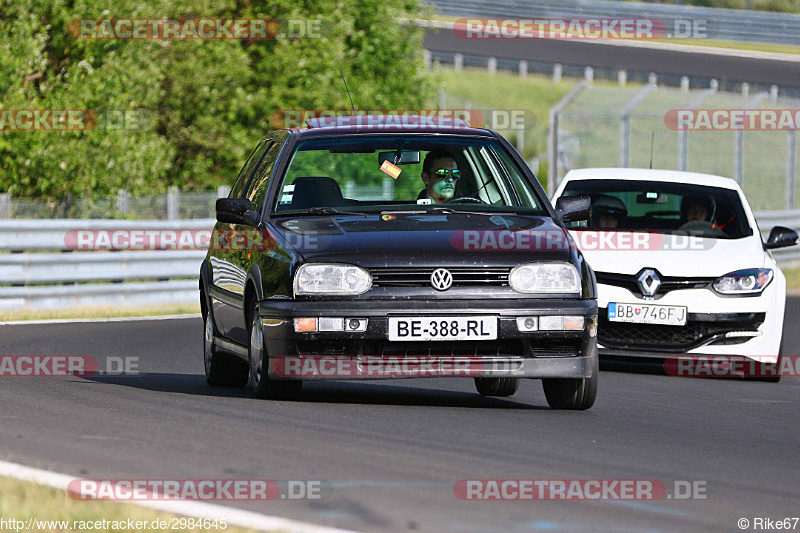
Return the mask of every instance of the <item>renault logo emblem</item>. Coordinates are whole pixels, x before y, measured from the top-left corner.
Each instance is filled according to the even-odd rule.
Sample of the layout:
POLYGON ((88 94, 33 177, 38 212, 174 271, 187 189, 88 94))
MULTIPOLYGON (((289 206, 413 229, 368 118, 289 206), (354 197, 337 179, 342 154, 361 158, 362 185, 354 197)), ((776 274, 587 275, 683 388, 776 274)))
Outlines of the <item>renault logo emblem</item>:
POLYGON ((434 270, 431 276, 431 284, 434 289, 441 291, 447 290, 452 286, 453 280, 452 274, 447 269, 439 268, 434 270))
POLYGON ((661 279, 656 270, 652 269, 643 269, 637 277, 637 283, 641 292, 643 295, 652 297, 657 291, 661 284, 661 279))

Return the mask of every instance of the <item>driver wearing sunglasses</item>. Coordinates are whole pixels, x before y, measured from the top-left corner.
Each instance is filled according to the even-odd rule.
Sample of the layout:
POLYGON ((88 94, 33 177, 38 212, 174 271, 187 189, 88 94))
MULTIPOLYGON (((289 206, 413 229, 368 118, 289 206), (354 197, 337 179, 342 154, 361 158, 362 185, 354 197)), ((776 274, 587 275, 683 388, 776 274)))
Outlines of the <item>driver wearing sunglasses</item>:
POLYGON ((421 192, 418 198, 430 198, 434 203, 439 204, 443 203, 453 198, 455 191, 456 182, 461 176, 461 171, 457 169, 456 161, 450 152, 443 150, 433 150, 427 154, 423 162, 423 168, 421 174, 422 179, 425 186, 425 190, 421 192))

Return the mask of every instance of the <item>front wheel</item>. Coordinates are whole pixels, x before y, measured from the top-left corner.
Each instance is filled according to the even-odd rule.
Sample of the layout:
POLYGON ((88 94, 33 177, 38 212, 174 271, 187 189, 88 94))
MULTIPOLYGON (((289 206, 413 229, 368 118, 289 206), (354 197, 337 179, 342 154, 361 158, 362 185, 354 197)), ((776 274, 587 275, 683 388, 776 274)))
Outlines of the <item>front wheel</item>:
POLYGON ((215 329, 212 313, 207 312, 204 321, 204 364, 207 383, 213 386, 244 387, 247 383, 248 377, 248 367, 246 363, 231 355, 219 351, 214 343, 215 329))
POLYGON ((269 358, 264 345, 262 322, 255 305, 251 309, 250 315, 249 338, 250 385, 256 397, 263 399, 287 399, 295 397, 300 393, 302 386, 302 381, 298 380, 290 381, 278 381, 270 379, 268 374, 269 364, 269 358))
POLYGON ((556 409, 584 410, 593 406, 596 396, 599 370, 598 357, 595 352, 593 359, 591 377, 574 379, 543 379, 542 384, 547 401, 551 408, 556 409))

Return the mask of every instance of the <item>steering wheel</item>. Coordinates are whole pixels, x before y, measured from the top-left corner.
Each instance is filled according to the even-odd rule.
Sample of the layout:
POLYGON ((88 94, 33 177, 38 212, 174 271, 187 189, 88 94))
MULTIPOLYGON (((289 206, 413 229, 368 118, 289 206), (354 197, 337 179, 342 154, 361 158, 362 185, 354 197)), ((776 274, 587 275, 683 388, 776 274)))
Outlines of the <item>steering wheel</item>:
POLYGON ((446 204, 459 204, 463 203, 480 204, 486 204, 487 202, 475 197, 469 196, 460 197, 451 199, 444 202, 446 204))

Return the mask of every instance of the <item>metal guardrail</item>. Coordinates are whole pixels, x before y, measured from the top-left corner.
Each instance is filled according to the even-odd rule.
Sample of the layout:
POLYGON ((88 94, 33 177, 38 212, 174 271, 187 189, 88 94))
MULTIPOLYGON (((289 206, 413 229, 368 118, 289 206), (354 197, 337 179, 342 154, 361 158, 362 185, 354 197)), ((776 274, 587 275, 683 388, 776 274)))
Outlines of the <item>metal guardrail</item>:
POLYGON ((429 0, 442 15, 453 16, 528 18, 646 18, 663 20, 668 28, 675 27, 675 21, 697 20, 708 21, 709 37, 719 39, 773 43, 800 44, 800 15, 746 10, 712 8, 678 5, 633 3, 609 0, 554 1, 550 0, 520 0, 509 2, 498 0, 429 0))
MULTIPOLYGON (((134 306, 197 303, 197 278, 202 260, 207 253, 203 250, 108 251, 70 251, 66 243, 67 233, 74 229, 95 230, 210 230, 215 222, 211 219, 176 221, 69 220, 21 221, 0 221, 0 310, 33 309, 56 309, 74 306, 134 306)), ((764 239, 774 225, 781 225, 800 230, 800 210, 755 213, 764 239)), ((800 266, 800 246, 773 252, 782 266, 800 266)))

